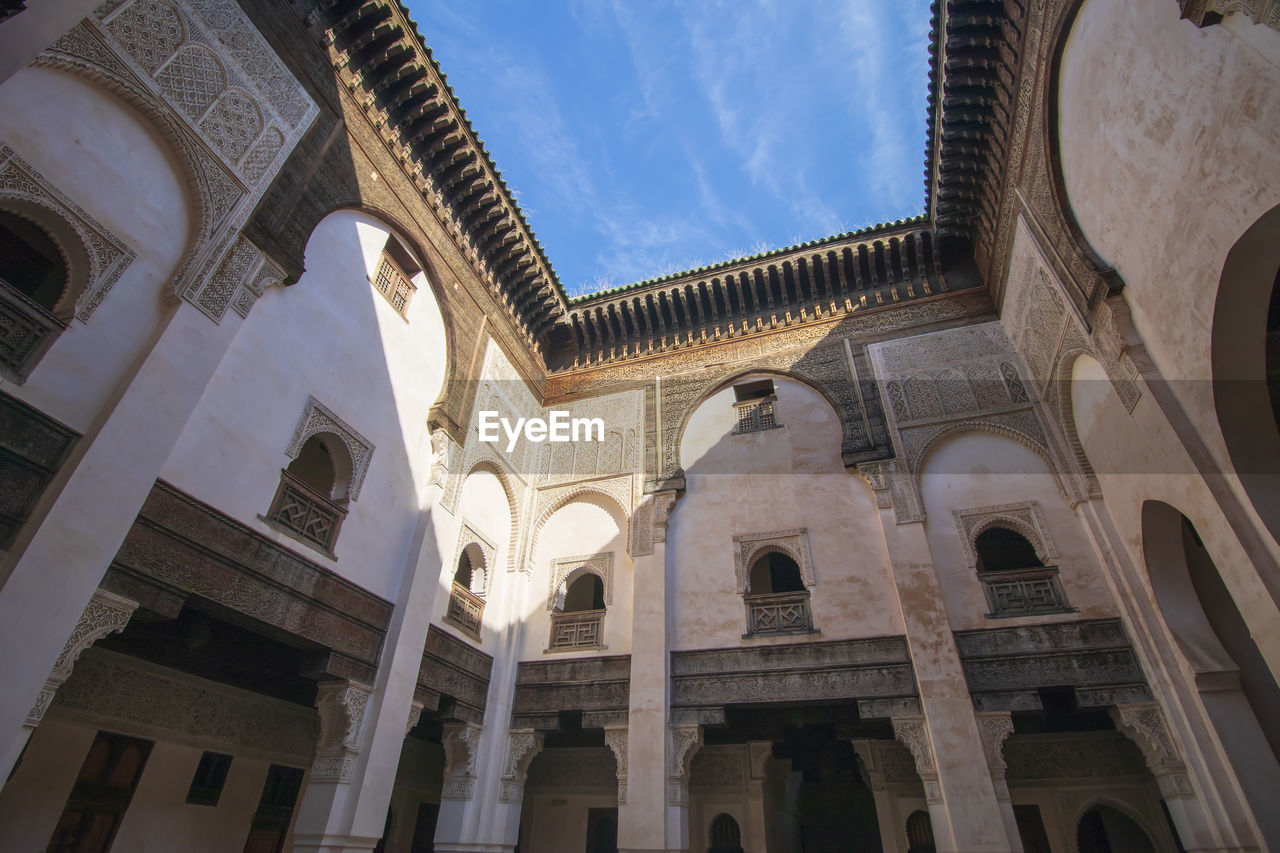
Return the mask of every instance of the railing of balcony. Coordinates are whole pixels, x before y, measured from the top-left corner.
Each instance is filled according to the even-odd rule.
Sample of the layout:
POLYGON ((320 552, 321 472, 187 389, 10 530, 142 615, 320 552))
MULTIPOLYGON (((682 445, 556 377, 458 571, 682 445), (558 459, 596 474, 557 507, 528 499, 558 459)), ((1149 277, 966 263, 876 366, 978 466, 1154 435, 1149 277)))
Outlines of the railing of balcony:
POLYGON ((0 278, 0 371, 19 382, 23 381, 55 338, 67 325, 0 278))
POLYGON ((606 610, 596 610, 553 613, 551 619, 551 634, 549 650, 559 650, 586 648, 598 648, 603 646, 603 620, 606 610))
POLYGON ((266 520, 331 555, 340 527, 347 514, 347 510, 314 490, 306 484, 282 469, 280 483, 266 520))
POLYGON ((813 628, 809 602, 810 596, 808 591, 787 592, 753 595, 746 597, 748 624, 748 635, 770 634, 774 633, 811 632, 813 628))
POLYGON ((453 584, 446 614, 446 620, 454 624, 475 639, 479 640, 485 601, 473 593, 469 589, 455 581, 453 584))
POLYGON ((1006 617, 1035 614, 1073 612, 1060 585, 1057 567, 1047 567, 984 573, 980 574, 990 611, 987 617, 1006 617))

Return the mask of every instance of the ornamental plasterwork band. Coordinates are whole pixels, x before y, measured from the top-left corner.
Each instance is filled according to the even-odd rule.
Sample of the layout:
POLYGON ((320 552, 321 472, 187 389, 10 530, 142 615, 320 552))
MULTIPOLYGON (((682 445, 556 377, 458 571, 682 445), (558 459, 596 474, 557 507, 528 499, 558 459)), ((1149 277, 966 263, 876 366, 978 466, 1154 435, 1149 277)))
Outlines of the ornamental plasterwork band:
POLYGON ((122 631, 138 606, 138 603, 99 588, 94 593, 73 630, 25 721, 26 727, 33 728, 38 726, 59 688, 71 675, 75 662, 86 649, 110 633, 122 631))
POLYGON ((282 280, 282 273, 239 233, 260 197, 320 111, 233 0, 194 0, 180 8, 166 0, 109 0, 37 59, 36 64, 60 68, 101 82, 143 112, 171 145, 181 163, 198 209, 194 212, 198 226, 175 279, 175 292, 218 323, 229 307, 244 317, 265 286, 282 280))
POLYGON ((441 794, 441 800, 470 800, 474 795, 476 780, 476 768, 478 747, 483 727, 472 723, 449 723, 444 726, 442 741, 445 754, 444 778, 441 794))
POLYGON ((798 564, 805 587, 810 589, 816 584, 811 558, 806 529, 802 528, 765 533, 738 535, 733 537, 734 547, 734 564, 738 595, 750 594, 749 567, 758 555, 772 551, 784 553, 792 558, 798 564))
POLYGON ((952 511, 969 569, 976 572, 978 556, 976 548, 976 538, 990 527, 1001 525, 1009 527, 1025 536, 1034 547, 1037 554, 1046 564, 1053 564, 1058 556, 1049 534, 1048 525, 1036 501, 1024 502, 952 511))
POLYGON ((939 804, 943 801, 926 722, 924 716, 902 716, 891 718, 895 739, 907 747, 915 761, 917 773, 923 783, 927 802, 931 804, 939 804))
POLYGON ((600 554, 558 558, 552 560, 546 609, 552 611, 562 604, 568 588, 576 579, 584 574, 594 574, 601 578, 603 589, 603 597, 606 605, 611 605, 613 598, 613 552, 606 552, 600 554))
POLYGON ((1117 728, 1138 745, 1152 773, 1155 777, 1162 796, 1166 799, 1194 799, 1196 795, 1189 778, 1182 756, 1165 723, 1162 712, 1156 703, 1135 703, 1112 706, 1108 711, 1117 728))
POLYGON ((459 564, 464 551, 471 545, 475 545, 479 550, 483 559, 483 564, 479 566, 472 563, 472 580, 470 591, 481 597, 488 596, 496 563, 496 548, 491 541, 464 519, 461 525, 454 556, 451 566, 455 571, 459 564))
POLYGON ((519 803, 523 801, 525 783, 530 765, 543 746, 544 734, 532 729, 510 730, 507 751, 500 788, 500 802, 509 803, 519 803))
POLYGON ((687 806, 689 802, 688 793, 691 763, 694 755, 702 746, 703 736, 701 726, 697 725, 669 726, 670 735, 669 770, 667 792, 667 801, 670 805, 687 806))
POLYGON ((352 681, 332 681, 319 684, 315 704, 321 722, 321 730, 310 774, 311 780, 348 784, 353 777, 355 761, 359 753, 367 708, 372 688, 352 681))
POLYGON ((308 438, 323 433, 332 434, 342 441, 351 459, 352 468, 346 496, 351 500, 357 499, 371 459, 374 448, 370 442, 329 409, 313 397, 309 396, 302 414, 286 449, 286 455, 291 459, 296 459, 308 438))
POLYGON ((74 317, 85 323, 135 257, 135 252, 46 179, 7 144, 0 142, 0 207, 37 222, 55 242, 72 278, 71 287, 80 289, 74 307, 74 317), (55 215, 59 221, 48 221, 42 214, 55 215), (80 245, 70 245, 73 236, 80 245))

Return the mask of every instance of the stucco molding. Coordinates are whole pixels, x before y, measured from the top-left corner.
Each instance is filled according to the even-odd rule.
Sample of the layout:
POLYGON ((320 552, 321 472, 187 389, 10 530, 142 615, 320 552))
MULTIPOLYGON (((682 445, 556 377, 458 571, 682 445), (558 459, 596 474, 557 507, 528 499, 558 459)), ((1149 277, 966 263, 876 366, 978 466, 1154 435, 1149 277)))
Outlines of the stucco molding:
POLYGON ((1138 745, 1150 770, 1155 777, 1162 796, 1166 799, 1195 799, 1196 795, 1186 768, 1184 759, 1165 722, 1164 716, 1156 702, 1117 705, 1107 709, 1118 729, 1138 745))
POLYGON ((324 682, 318 685, 315 704, 320 720, 320 733, 309 777, 312 781, 342 784, 349 784, 354 776, 354 766, 362 745, 366 712, 372 691, 371 687, 348 680, 324 682))
POLYGON ((479 744, 483 727, 474 723, 446 723, 441 741, 445 754, 444 779, 441 794, 442 800, 470 800, 474 795, 479 744))
POLYGON ((322 433, 332 434, 340 440, 350 456, 351 470, 346 496, 353 501, 357 499, 368 469, 374 450, 373 444, 313 396, 309 396, 285 452, 290 459, 296 459, 307 439, 322 433))
POLYGON ((523 801, 525 785, 529 768, 533 760, 542 750, 544 739, 543 733, 531 729, 513 730, 509 732, 507 750, 500 788, 500 802, 509 803, 519 803, 523 801))
POLYGON ((891 720, 895 738, 909 750, 915 762, 916 771, 924 786, 927 802, 932 805, 943 803, 938 776, 926 720, 923 716, 912 716, 894 716, 891 720))
POLYGON ((990 528, 998 526, 1009 527, 1027 538, 1042 561, 1049 566, 1057 562, 1058 555, 1042 511, 1036 501, 1020 502, 952 511, 956 526, 964 551, 968 568, 971 572, 977 570, 978 554, 976 544, 977 537, 990 528))
POLYGON ((811 590, 816 584, 806 527, 765 533, 743 534, 733 536, 734 552, 734 566, 737 592, 740 596, 750 594, 750 566, 758 557, 771 552, 780 552, 792 558, 797 564, 806 588, 811 590))
POLYGON ((615 758, 618 787, 618 805, 626 804, 627 800, 629 730, 627 725, 609 726, 604 728, 606 745, 610 748, 615 758))
POLYGON ((123 631, 139 604, 122 596, 98 588, 93 594, 67 640, 33 706, 27 714, 25 725, 33 729, 39 725, 60 687, 70 678, 75 664, 83 652, 100 639, 110 634, 123 631))
POLYGON ((669 805, 680 806, 689 806, 689 784, 691 765, 694 756, 703 745, 703 733, 701 725, 671 725, 669 728, 667 801, 669 805))

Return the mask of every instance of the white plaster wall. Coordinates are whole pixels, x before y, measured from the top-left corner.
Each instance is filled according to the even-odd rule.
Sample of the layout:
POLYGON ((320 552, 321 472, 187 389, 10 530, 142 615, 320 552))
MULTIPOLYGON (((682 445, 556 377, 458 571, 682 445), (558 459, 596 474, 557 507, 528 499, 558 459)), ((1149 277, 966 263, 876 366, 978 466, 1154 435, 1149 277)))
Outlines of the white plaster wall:
MULTIPOLYGON (((156 850, 181 850, 196 853, 216 853, 243 848, 260 798, 270 761, 234 756, 217 807, 189 805, 185 800, 203 749, 163 742, 154 743, 111 850, 129 853, 156 850)), ((33 734, 20 766, 0 792, 0 846, 7 850, 43 850, 47 845, 89 749, 97 735, 96 728, 47 719, 33 734)))
POLYGON ((87 431, 147 348, 172 290, 171 282, 186 245, 191 225, 185 185, 166 145, 139 114, 107 91, 72 75, 41 68, 25 68, 0 85, 0 138, 47 180, 137 254, 86 324, 74 318, 21 387, 0 378, 0 388, 82 433, 87 431))
POLYGON ((627 551, 626 519, 620 508, 608 498, 588 494, 571 501, 553 513, 542 528, 534 545, 532 561, 533 569, 524 603, 523 626, 520 648, 520 660, 543 660, 550 639, 550 612, 547 608, 552 560, 563 557, 589 556, 609 552, 613 555, 613 601, 607 601, 604 628, 605 649, 576 652, 557 652, 553 657, 629 654, 631 649, 633 566, 627 551))
POLYGON ((1048 466, 1037 453, 1011 439, 986 433, 968 432, 946 439, 928 453, 922 465, 921 490, 926 515, 925 529, 952 630, 962 630, 1092 618, 1115 618, 1118 614, 1092 546, 1073 509, 1062 499, 1048 466), (977 574, 970 565, 952 512, 1035 500, 1043 515, 1058 557, 1059 578, 1068 603, 1077 613, 987 619, 989 609, 977 574))
POLYGON ((120 853, 139 853, 159 849, 190 851, 194 853, 219 853, 242 848, 247 837, 270 765, 269 761, 239 757, 233 758, 219 802, 215 807, 191 805, 185 802, 188 790, 202 754, 201 749, 160 742, 154 746, 111 849, 120 853))
POLYGON ((383 597, 394 601, 424 494, 431 459, 425 415, 442 387, 446 364, 443 320, 428 283, 419 274, 406 322, 370 284, 389 230, 377 220, 354 211, 338 211, 325 218, 314 230, 305 253, 306 272, 293 287, 269 289, 253 308, 188 423, 161 475, 174 485, 313 560, 330 565, 327 558, 270 528, 257 517, 267 511, 289 457, 284 453, 310 394, 319 400, 374 445, 375 450, 358 500, 352 501, 336 545, 336 572, 383 597))
POLYGON ((561 794, 538 794, 526 795, 524 808, 531 811, 523 838, 522 850, 526 849, 531 853, 567 853, 586 849, 588 813, 591 808, 612 808, 617 806, 616 798, 607 795, 561 794))
POLYGON ((693 411, 682 437, 679 456, 686 473, 686 493, 677 501, 668 532, 667 563, 672 585, 669 614, 674 649, 709 648, 903 634, 903 629, 874 497, 864 481, 847 473, 840 458, 841 429, 836 413, 820 393, 798 381, 775 376, 776 418, 783 428, 732 436, 736 420, 732 386, 713 394, 693 411), (737 591, 733 536, 786 530, 806 527, 816 583, 810 592, 813 621, 820 635, 743 639, 746 623, 744 601, 737 591))
POLYGON ((85 758, 96 736, 95 729, 49 720, 42 723, 31 736, 20 763, 0 791, 0 839, 7 850, 38 851, 46 848, 85 758))
MULTIPOLYGON (((1280 32, 1251 23, 1239 13, 1203 30, 1179 18, 1178 4, 1167 0, 1088 0, 1081 8, 1066 45, 1061 64, 1059 129, 1063 176, 1074 213, 1089 243, 1122 275, 1135 324, 1162 375, 1169 379, 1205 379, 1210 371, 1210 334, 1216 290, 1226 253, 1242 233, 1280 199, 1280 47, 1280 32)), ((1210 386, 1202 382, 1174 382, 1173 389, 1221 465, 1230 470, 1217 429, 1210 386)))

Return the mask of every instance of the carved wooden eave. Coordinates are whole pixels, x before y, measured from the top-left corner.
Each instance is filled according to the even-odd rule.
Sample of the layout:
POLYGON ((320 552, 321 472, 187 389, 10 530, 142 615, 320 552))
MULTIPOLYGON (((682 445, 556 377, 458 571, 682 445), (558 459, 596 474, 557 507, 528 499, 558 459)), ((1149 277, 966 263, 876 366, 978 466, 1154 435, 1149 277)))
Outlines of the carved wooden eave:
POLYGON ((940 235, 958 234, 978 245, 991 246, 994 237, 1014 118, 1014 108, 1022 59, 1026 3, 1022 0, 935 0, 931 41, 929 97, 929 127, 926 159, 927 211, 940 235))
POLYGON ((928 297, 948 290, 936 233, 918 218, 680 273, 572 300, 566 323, 557 328, 546 354, 551 372, 564 372, 752 336, 928 297))
POLYGON ((361 103, 380 136, 465 253, 476 272, 535 349, 566 311, 566 300, 557 277, 518 206, 405 9, 394 0, 319 0, 306 20, 326 48, 339 80, 361 103))

